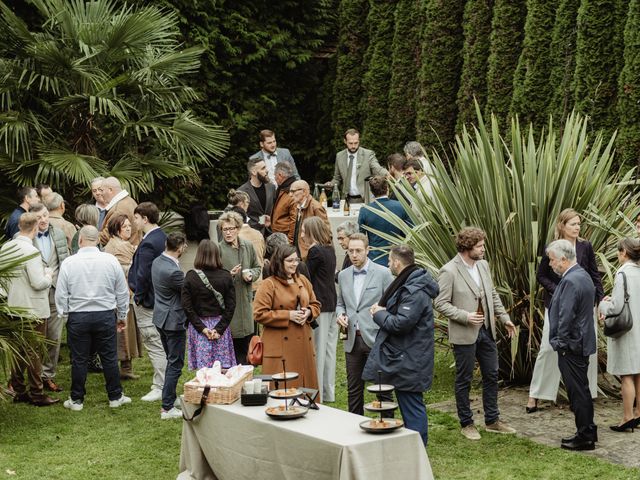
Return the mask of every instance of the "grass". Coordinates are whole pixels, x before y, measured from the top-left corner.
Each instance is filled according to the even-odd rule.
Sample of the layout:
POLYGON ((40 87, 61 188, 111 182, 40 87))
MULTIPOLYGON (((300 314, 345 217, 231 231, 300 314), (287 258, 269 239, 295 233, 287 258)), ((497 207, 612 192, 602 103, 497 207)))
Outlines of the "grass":
MULTIPOLYGON (((80 412, 69 412, 60 405, 44 408, 0 401, 0 478, 49 480, 90 479, 118 480, 175 479, 178 473, 181 429, 181 421, 161 421, 159 417, 159 403, 149 404, 138 399, 148 391, 152 372, 148 359, 138 359, 134 364, 137 373, 142 375, 142 379, 123 383, 125 393, 133 398, 133 403, 114 410, 108 407, 102 374, 89 374, 84 410, 80 412)), ((458 421, 453 416, 435 411, 429 411, 429 441, 428 454, 436 479, 556 479, 599 479, 616 480, 640 478, 640 471, 611 464, 599 459, 543 446, 524 439, 511 436, 487 435, 479 442, 469 442, 460 435, 458 421)), ((428 404, 453 398, 453 355, 442 347, 437 350, 433 389, 424 396, 428 404)), ((339 346, 335 408, 347 409, 346 378, 343 352, 339 346)), ((68 351, 63 348, 63 360, 60 365, 59 381, 68 390, 58 395, 61 399, 67 398, 70 378, 68 351)), ((185 370, 181 382, 188 380, 193 375, 185 370)))

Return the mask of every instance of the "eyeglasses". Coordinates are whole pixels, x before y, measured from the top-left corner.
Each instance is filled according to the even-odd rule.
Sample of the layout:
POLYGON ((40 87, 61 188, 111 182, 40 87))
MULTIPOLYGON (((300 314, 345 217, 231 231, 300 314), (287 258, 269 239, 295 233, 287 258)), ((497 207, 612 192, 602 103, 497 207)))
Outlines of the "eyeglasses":
POLYGON ((286 258, 284 261, 288 263, 299 263, 300 261, 300 259, 299 258, 295 258, 291 259, 292 258, 286 258))
POLYGON ((227 228, 222 228, 222 231, 225 232, 231 232, 237 230, 237 227, 225 227, 227 228))
POLYGON ((292 194, 298 191, 302 191, 304 189, 300 188, 297 188, 299 189, 290 189, 289 193, 290 192, 292 194))

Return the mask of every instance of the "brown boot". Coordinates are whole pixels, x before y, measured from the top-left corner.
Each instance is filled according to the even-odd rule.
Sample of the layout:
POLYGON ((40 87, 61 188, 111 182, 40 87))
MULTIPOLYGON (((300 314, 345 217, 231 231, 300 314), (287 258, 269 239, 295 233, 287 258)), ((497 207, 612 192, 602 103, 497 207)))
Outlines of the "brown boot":
POLYGON ((120 376, 121 380, 136 380, 140 378, 140 376, 133 373, 132 368, 132 364, 131 360, 122 360, 120 363, 120 376))

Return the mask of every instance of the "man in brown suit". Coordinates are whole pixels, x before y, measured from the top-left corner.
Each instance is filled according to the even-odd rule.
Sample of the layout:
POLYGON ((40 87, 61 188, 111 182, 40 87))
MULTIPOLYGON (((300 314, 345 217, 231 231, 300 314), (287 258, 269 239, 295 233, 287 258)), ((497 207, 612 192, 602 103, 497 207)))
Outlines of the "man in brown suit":
POLYGON ((276 198, 271 215, 271 228, 272 232, 280 232, 286 234, 290 244, 294 244, 294 237, 297 214, 297 206, 289 192, 291 186, 296 180, 291 164, 287 162, 279 162, 275 167, 275 179, 278 186, 276 193, 276 198))
POLYGON ((100 233, 100 243, 105 246, 109 239, 108 226, 110 219, 117 214, 126 214, 132 226, 132 234, 129 242, 136 247, 140 242, 141 237, 140 232, 135 226, 134 219, 134 211, 137 206, 137 202, 130 197, 128 192, 122 189, 120 182, 116 177, 108 177, 102 183, 102 191, 103 199, 107 204, 106 209, 107 213, 104 219, 100 233))
POLYGON ((294 245, 298 251, 302 259, 306 258, 309 247, 305 242, 300 239, 300 232, 303 221, 309 217, 318 216, 330 227, 326 210, 318 201, 313 198, 310 192, 310 188, 307 182, 303 180, 299 180, 292 183, 290 187, 289 193, 297 207, 297 212, 294 233, 294 245))

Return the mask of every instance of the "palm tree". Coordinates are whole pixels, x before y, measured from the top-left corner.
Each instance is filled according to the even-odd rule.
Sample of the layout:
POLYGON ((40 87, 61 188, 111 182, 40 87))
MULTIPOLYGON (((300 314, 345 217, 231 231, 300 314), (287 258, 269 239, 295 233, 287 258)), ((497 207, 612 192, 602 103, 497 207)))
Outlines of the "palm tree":
MULTIPOLYGON (((17 359, 21 358, 22 352, 28 349, 34 349, 40 353, 44 353, 45 338, 35 330, 36 323, 41 321, 24 309, 8 306, 6 293, 9 281, 31 256, 21 256, 17 253, 16 248, 8 248, 0 252, 0 369, 5 375, 14 366, 17 359)), ((4 395, 3 388, 0 388, 0 398, 4 395)))
MULTIPOLYGON (((592 243, 606 274, 605 285, 611 285, 611 275, 616 257, 616 241, 620 236, 636 235, 632 221, 638 213, 640 196, 631 186, 633 171, 614 170, 613 137, 607 141, 599 134, 589 139, 586 118, 573 114, 567 119, 559 139, 552 121, 538 139, 534 138, 533 127, 525 134, 515 118, 509 139, 502 138, 494 115, 487 127, 478 109, 478 122, 471 132, 466 129, 458 136, 454 150, 455 160, 450 167, 433 151, 431 158, 434 168, 434 199, 424 200, 427 196, 423 190, 415 192, 404 180, 395 186, 415 226, 410 227, 389 212, 374 211, 402 229, 405 238, 399 239, 382 232, 377 232, 392 242, 406 241, 415 249, 417 260, 434 274, 456 253, 453 236, 462 227, 471 225, 478 226, 487 232, 487 255, 497 290, 519 331, 523 333, 509 343, 506 339, 502 340, 501 357, 504 376, 522 382, 529 379, 539 344, 543 315, 542 290, 536 279, 536 272, 545 244, 552 240, 554 220, 562 209, 572 207, 585 215, 584 234, 592 243)), ((606 345, 601 337, 599 350, 606 353, 606 345)), ((439 327, 446 331, 446 323, 440 318, 439 327)))
POLYGON ((212 160, 221 158, 228 147, 228 134, 220 127, 203 123, 188 108, 199 97, 184 79, 198 71, 203 47, 182 48, 178 40, 180 34, 175 14, 152 6, 121 6, 114 0, 30 0, 43 20, 41 28, 31 32, 25 23, 0 1, 0 170, 13 184, 49 183, 57 190, 76 193, 85 192, 89 181, 97 175, 112 175, 118 178, 131 193, 150 192, 164 179, 177 179, 197 184, 199 167, 211 165, 212 160))

